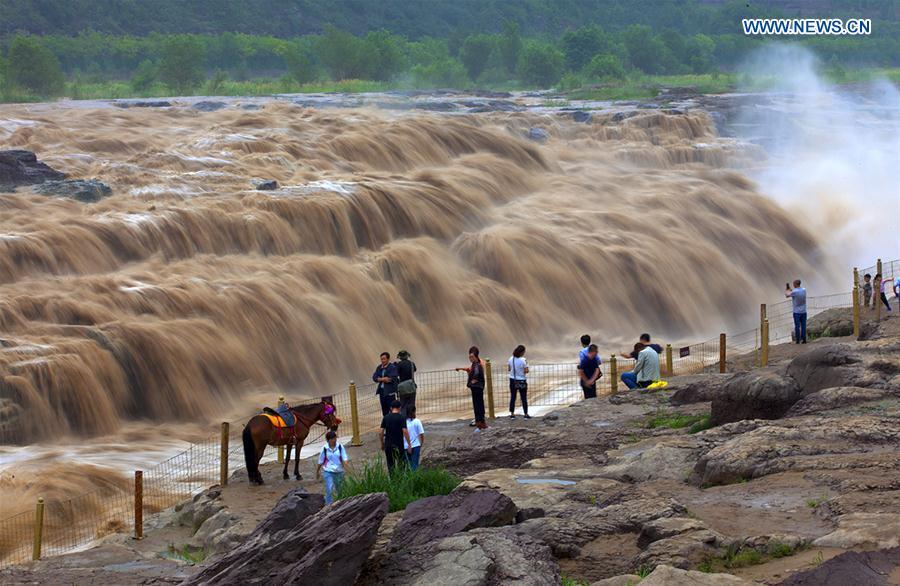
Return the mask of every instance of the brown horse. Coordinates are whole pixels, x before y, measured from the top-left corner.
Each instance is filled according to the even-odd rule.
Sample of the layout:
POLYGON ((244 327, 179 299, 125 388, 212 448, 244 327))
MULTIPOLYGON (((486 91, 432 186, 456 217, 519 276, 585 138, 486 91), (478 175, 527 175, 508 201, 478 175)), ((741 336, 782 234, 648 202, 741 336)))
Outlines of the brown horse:
POLYGON ((299 470, 299 456, 303 443, 308 436, 313 425, 320 421, 328 429, 336 431, 341 421, 336 415, 335 405, 325 399, 318 403, 291 408, 296 420, 293 428, 276 428, 268 417, 262 414, 252 417, 246 425, 242 435, 246 466, 250 483, 262 485, 263 480, 258 466, 267 445, 280 446, 287 446, 283 475, 284 480, 289 478, 287 471, 290 460, 291 446, 296 446, 294 475, 297 480, 302 480, 299 470))

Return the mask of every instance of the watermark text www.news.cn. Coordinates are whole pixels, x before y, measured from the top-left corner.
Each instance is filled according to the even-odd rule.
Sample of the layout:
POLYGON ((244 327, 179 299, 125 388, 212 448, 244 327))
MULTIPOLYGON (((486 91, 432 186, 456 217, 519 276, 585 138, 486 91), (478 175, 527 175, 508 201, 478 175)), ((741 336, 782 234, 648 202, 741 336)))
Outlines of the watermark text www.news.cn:
POLYGON ((870 35, 872 27, 871 19, 841 19, 837 18, 823 19, 805 18, 807 19, 742 19, 743 30, 745 35, 759 36, 766 35, 870 35))

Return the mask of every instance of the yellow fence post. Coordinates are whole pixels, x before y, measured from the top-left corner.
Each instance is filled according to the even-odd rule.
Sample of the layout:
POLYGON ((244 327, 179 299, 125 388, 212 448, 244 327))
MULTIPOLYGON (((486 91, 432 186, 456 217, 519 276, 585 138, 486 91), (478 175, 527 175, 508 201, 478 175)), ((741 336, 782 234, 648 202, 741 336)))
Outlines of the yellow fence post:
POLYGON ((136 470, 134 474, 134 538, 140 541, 143 537, 143 490, 142 471, 136 470))
POLYGON ((726 362, 727 358, 726 351, 727 346, 726 341, 726 333, 720 333, 719 342, 719 373, 726 373, 726 362))
POLYGON ((358 408, 357 388, 354 381, 351 381, 348 388, 350 400, 352 433, 351 446, 357 447, 362 445, 360 434, 360 430, 358 408))
POLYGON ((488 415, 491 419, 495 418, 495 412, 493 388, 492 365, 490 359, 485 359, 485 372, 488 407, 488 415))
POLYGON ((611 354, 610 361, 610 389, 613 394, 617 392, 618 384, 617 385, 618 378, 617 365, 616 356, 611 354))
POLYGON ((762 330, 761 341, 762 339, 761 362, 763 367, 768 366, 769 350, 769 322, 767 319, 763 321, 762 330))
POLYGON ((223 422, 221 426, 220 455, 220 485, 225 487, 228 483, 229 438, 229 422, 223 422))
POLYGON ((858 340, 860 333, 860 298, 859 277, 858 268, 854 267, 853 272, 853 298, 852 302, 853 312, 853 337, 858 340))
MULTIPOLYGON (((277 463, 284 463, 284 446, 277 446, 277 463)), ((284 396, 279 396, 277 403, 277 407, 281 407, 284 403, 284 396)))
POLYGON ((39 497, 37 501, 35 519, 33 549, 33 560, 38 560, 41 558, 42 538, 44 511, 44 501, 43 497, 39 497))
POLYGON ((667 376, 671 377, 674 376, 673 356, 671 344, 666 344, 666 366, 667 376))

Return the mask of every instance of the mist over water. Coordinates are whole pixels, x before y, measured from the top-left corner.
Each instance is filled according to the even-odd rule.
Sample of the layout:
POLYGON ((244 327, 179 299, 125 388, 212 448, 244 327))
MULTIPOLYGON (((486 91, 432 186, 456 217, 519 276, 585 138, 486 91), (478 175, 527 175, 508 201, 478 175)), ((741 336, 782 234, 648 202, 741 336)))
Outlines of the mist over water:
POLYGON ((764 194, 785 205, 799 224, 815 233, 830 259, 845 270, 849 266, 870 266, 877 258, 894 254, 900 247, 900 93, 895 85, 885 80, 837 87, 822 76, 823 65, 811 51, 797 45, 775 44, 754 52, 743 68, 750 76, 774 84, 766 100, 742 109, 738 124, 745 139, 762 142, 769 157, 751 173, 764 194))

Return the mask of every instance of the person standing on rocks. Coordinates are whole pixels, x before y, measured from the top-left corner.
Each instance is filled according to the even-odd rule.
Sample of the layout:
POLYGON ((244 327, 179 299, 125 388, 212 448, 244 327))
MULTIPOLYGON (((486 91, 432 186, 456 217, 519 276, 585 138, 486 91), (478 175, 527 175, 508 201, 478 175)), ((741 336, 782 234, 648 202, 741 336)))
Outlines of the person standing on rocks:
POLYGON ((415 471, 419 468, 421 452, 424 442, 424 430, 422 422, 416 416, 416 408, 414 405, 409 407, 406 418, 409 441, 404 440, 404 446, 407 451, 407 462, 410 470, 415 471))
POLYGON ((873 291, 872 284, 872 275, 867 272, 864 276, 863 293, 864 307, 868 308, 872 300, 872 295, 873 291))
POLYGON ((486 381, 485 376, 485 370, 482 364, 479 356, 480 352, 476 346, 472 346, 469 350, 469 358, 471 365, 468 367, 456 368, 455 371, 467 372, 467 386, 471 392, 475 422, 476 432, 479 432, 487 428, 485 417, 484 390, 486 381))
POLYGON ((326 434, 326 444, 319 455, 317 469, 317 478, 320 468, 323 474, 325 489, 325 504, 328 505, 332 503, 337 495, 344 477, 344 465, 350 461, 345 448, 337 440, 336 432, 329 430, 326 434))
POLYGON ((410 437, 405 416, 401 414, 401 403, 395 400, 391 405, 391 410, 389 414, 383 417, 380 428, 380 434, 381 448, 385 455, 388 471, 392 475, 397 465, 404 462, 404 453, 409 454, 413 450, 403 448, 410 443, 410 437))
POLYGON ((515 407, 517 394, 521 397, 521 401, 524 414, 524 418, 529 419, 527 399, 527 375, 529 371, 526 359, 524 357, 526 349, 524 345, 518 345, 513 352, 508 362, 510 398, 510 402, 509 406, 511 419, 515 419, 515 407))
POLYGON ((396 398, 398 379, 399 378, 397 365, 390 361, 390 354, 387 352, 382 352, 380 356, 380 364, 376 367, 372 378, 374 382, 378 383, 376 393, 379 397, 382 413, 385 417, 390 411, 390 405, 396 398))
POLYGON ((596 344, 590 344, 587 349, 588 351, 578 365, 578 372, 581 386, 585 399, 598 397, 596 387, 597 381, 602 374, 600 368, 601 364, 601 360, 598 355, 598 348, 596 344))
POLYGON ((411 361, 409 352, 405 350, 400 350, 397 355, 399 362, 396 363, 398 380, 397 391, 401 405, 401 411, 405 417, 407 407, 416 404, 417 383, 415 383, 414 376, 417 369, 415 363, 411 361))
POLYGON ((801 281, 797 279, 793 281, 793 288, 786 282, 785 297, 792 299, 794 328, 794 339, 797 344, 807 344, 807 293, 805 288, 801 287, 801 281))

